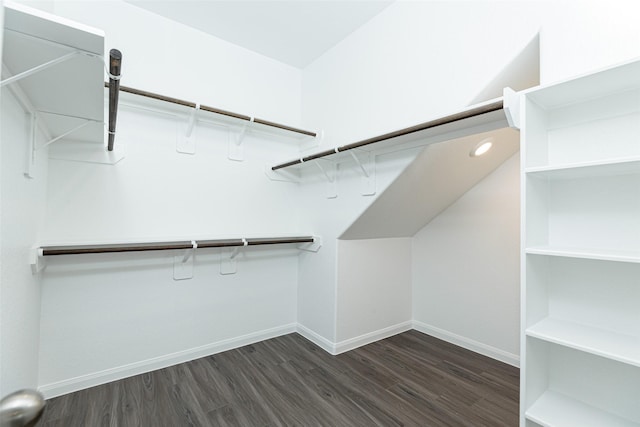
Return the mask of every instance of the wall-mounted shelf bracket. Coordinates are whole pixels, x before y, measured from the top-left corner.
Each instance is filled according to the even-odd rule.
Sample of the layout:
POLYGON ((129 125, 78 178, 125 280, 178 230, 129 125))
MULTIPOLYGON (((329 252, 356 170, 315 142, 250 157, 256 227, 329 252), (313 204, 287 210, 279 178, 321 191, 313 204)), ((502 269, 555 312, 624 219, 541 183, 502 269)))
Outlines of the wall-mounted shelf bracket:
POLYGON ((503 95, 504 109, 507 120, 510 127, 516 129, 520 129, 520 95, 512 89, 508 87, 503 89, 503 95))
POLYGON ((85 127, 91 124, 104 124, 104 122, 87 118, 43 111, 39 111, 28 114, 30 115, 30 134, 28 144, 27 161, 25 175, 30 178, 34 178, 35 163, 37 156, 37 152, 64 138, 85 127), (41 114, 48 114, 67 117, 82 120, 80 124, 67 131, 62 134, 52 138, 45 143, 38 146, 37 142, 38 116, 41 114))
POLYGON ((197 118, 197 115, 200 110, 200 104, 196 103, 195 107, 190 111, 186 129, 184 135, 178 135, 176 143, 176 151, 180 153, 189 154, 195 154, 196 150, 196 136, 194 130, 197 118))
POLYGON ((26 166, 24 175, 30 178, 35 178, 36 145, 37 129, 38 123, 37 114, 33 113, 27 113, 29 117, 30 121, 30 133, 28 141, 27 156, 26 166))
POLYGON ((300 176, 294 172, 287 170, 283 169, 279 169, 275 171, 272 170, 271 165, 266 164, 264 168, 265 175, 272 181, 276 181, 292 183, 296 184, 300 183, 300 176))
POLYGON ((319 251, 322 246, 322 237, 320 236, 313 236, 313 242, 307 243, 302 244, 298 246, 298 249, 304 251, 309 252, 313 252, 315 253, 319 251))
POLYGON ((68 60, 80 54, 86 54, 88 53, 78 50, 74 50, 62 56, 49 61, 17 74, 10 77, 4 80, 0 81, 0 87, 10 84, 14 83, 24 78, 44 70, 60 63, 68 60))
POLYGON ((58 136, 51 139, 47 142, 43 144, 38 147, 34 147, 36 151, 40 150, 67 136, 85 127, 90 124, 95 123, 100 123, 104 124, 105 123, 100 121, 89 119, 84 119, 83 123, 80 124, 66 132, 58 136))
POLYGON ((174 280, 180 280, 191 279, 193 276, 193 267, 195 254, 195 250, 198 246, 196 242, 191 240, 192 248, 186 249, 183 255, 178 255, 174 256, 174 280))
POLYGON ((312 161, 319 169, 323 173, 327 180, 327 190, 326 197, 330 199, 337 197, 337 164, 326 160, 317 159, 312 161), (324 161, 325 166, 321 165, 324 161))
POLYGON ((373 153, 360 150, 354 150, 348 151, 357 165, 362 175, 362 195, 367 196, 376 194, 375 165, 375 157, 373 153), (358 151, 358 154, 355 152, 358 151))
POLYGON ((34 275, 44 270, 47 265, 47 261, 43 255, 43 249, 37 246, 35 246, 30 249, 29 254, 29 262, 31 267, 32 273, 34 275))
POLYGON ((250 119, 242 124, 240 130, 236 136, 229 141, 228 146, 229 147, 228 154, 228 159, 235 161, 244 161, 243 148, 242 143, 246 134, 246 132, 250 124, 254 123, 254 117, 250 117, 250 119))
POLYGON ((243 246, 238 246, 234 247, 232 251, 221 251, 220 274, 223 275, 235 274, 237 272, 237 268, 236 257, 240 252, 240 248, 248 246, 248 241, 244 238, 242 238, 243 246))

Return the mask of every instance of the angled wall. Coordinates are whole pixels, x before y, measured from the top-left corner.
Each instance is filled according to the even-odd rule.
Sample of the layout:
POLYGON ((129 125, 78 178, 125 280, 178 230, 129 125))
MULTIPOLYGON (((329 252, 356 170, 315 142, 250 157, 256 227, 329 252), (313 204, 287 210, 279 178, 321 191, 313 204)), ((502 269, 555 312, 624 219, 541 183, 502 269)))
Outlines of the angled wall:
POLYGON ((520 241, 519 206, 520 185, 519 166, 519 153, 514 155, 431 221, 414 236, 412 248, 412 266, 413 318, 416 329, 517 366, 519 359, 519 245, 520 241))
POLYGON ((427 146, 420 154, 398 177, 346 230, 339 238, 347 240, 398 237, 412 237, 427 224, 506 160, 519 150, 519 131, 508 128, 448 141, 427 146), (492 142, 492 148, 482 156, 472 157, 470 154, 477 145, 489 138, 492 142))

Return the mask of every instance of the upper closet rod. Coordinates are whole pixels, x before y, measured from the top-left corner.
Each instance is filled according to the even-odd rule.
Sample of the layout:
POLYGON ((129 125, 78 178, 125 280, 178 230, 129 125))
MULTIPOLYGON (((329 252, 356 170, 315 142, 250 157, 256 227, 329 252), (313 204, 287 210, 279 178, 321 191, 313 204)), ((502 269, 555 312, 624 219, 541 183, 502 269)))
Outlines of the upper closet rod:
MULTIPOLYGON (((125 86, 120 86, 121 91, 158 100, 192 108, 196 108, 196 103, 175 98, 162 95, 125 86)), ((285 130, 313 137, 317 137, 317 133, 305 130, 257 118, 253 118, 253 122, 268 126, 285 130)), ((200 110, 202 110, 246 121, 252 121, 252 117, 220 109, 203 105, 200 105, 200 110)))
POLYGON ((153 243, 137 243, 94 245, 47 246, 40 247, 42 256, 86 254, 128 252, 170 250, 201 248, 212 248, 263 245, 301 243, 314 243, 314 236, 300 236, 298 237, 251 238, 243 239, 227 239, 192 241, 157 242, 153 243))
POLYGON ((276 170, 303 163, 312 160, 332 155, 341 152, 346 151, 413 133, 452 123, 484 114, 504 109, 503 99, 492 103, 440 118, 420 124, 381 135, 321 152, 274 166, 270 169, 276 170))
POLYGON ((115 138, 116 124, 120 83, 122 55, 120 51, 116 49, 111 49, 109 56, 109 82, 108 86, 109 90, 109 116, 108 139, 108 151, 113 151, 115 138))

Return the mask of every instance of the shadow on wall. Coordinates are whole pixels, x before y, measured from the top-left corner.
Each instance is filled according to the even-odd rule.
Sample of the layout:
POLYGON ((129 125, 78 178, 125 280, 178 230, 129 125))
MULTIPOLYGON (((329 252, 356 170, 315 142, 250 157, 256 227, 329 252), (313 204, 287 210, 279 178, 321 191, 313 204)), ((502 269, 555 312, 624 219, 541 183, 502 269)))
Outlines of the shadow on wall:
MULTIPOLYGON (((346 240, 403 237, 411 237, 497 168, 519 150, 519 131, 506 128, 480 134, 473 135, 427 146, 384 192, 377 197, 343 233, 339 238, 346 240), (487 154, 480 157, 470 158, 468 154, 478 142, 488 138, 493 138, 494 146, 487 154)), ((505 86, 518 91, 538 85, 540 80, 540 57, 539 33, 473 98, 471 104, 475 104, 502 96, 505 86)))

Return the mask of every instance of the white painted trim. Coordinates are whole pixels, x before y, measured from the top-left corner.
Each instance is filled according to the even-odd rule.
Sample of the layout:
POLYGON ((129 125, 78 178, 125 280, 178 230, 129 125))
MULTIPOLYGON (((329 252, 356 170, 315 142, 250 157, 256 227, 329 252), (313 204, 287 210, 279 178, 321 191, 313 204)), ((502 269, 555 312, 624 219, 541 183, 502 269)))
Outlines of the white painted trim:
POLYGON ((335 352, 332 354, 340 354, 354 349, 398 334, 412 329, 413 324, 412 321, 407 321, 368 333, 353 338, 338 342, 334 346, 335 352))
POLYGON ((295 323, 268 329, 182 351, 145 360, 57 382, 38 386, 38 389, 47 399, 136 375, 160 369, 199 358, 208 356, 261 341, 296 332, 297 328, 295 323))
POLYGON ((308 328, 298 323, 296 330, 296 332, 321 348, 332 355, 336 355, 336 344, 322 336, 308 328))
POLYGON ((49 384, 41 385, 37 388, 47 399, 140 374, 164 368, 269 339, 296 332, 332 355, 340 354, 412 329, 435 337, 467 349, 517 367, 520 360, 518 356, 496 348, 418 321, 408 321, 336 343, 329 340, 303 325, 293 323, 225 340, 190 349, 113 368, 49 384))
POLYGON ((413 329, 443 340, 453 344, 505 363, 519 368, 520 360, 519 356, 488 345, 427 324, 414 320, 413 323, 413 329))

